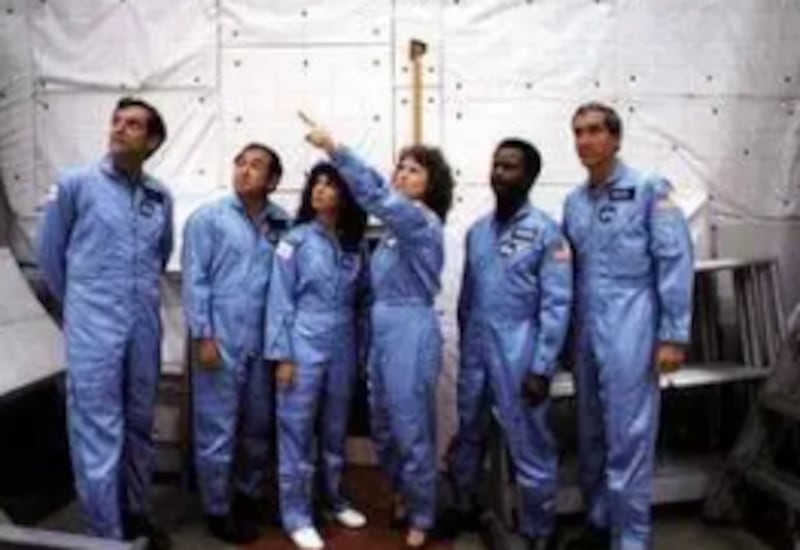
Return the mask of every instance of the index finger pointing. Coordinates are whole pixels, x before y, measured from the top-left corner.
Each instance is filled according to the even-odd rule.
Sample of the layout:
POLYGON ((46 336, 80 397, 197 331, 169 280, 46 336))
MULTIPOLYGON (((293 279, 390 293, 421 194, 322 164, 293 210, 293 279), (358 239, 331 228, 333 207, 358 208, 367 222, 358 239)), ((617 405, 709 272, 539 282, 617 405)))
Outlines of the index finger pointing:
POLYGON ((303 123, 304 123, 311 128, 315 128, 317 125, 312 119, 301 110, 298 110, 297 114, 303 123))

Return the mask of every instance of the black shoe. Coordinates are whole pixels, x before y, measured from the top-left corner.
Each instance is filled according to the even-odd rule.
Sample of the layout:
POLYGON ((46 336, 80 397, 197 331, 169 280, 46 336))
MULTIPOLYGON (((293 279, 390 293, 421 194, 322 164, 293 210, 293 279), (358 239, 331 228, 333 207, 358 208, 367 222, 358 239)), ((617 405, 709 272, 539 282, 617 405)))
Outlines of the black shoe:
POLYGON ((390 511, 390 528, 393 529, 403 530, 408 528, 408 517, 404 506, 398 502, 393 502, 390 511))
POLYGON ((139 514, 126 514, 123 520, 124 538, 131 540, 139 538, 146 538, 148 542, 147 550, 169 550, 172 546, 170 537, 166 532, 155 525, 147 516, 139 514))
POLYGON ((528 539, 528 550, 557 550, 559 543, 558 538, 555 534, 550 536, 531 538, 528 539))
POLYGON ((438 519, 434 533, 437 538, 455 539, 461 534, 465 532, 477 532, 481 527, 480 516, 477 510, 464 510, 457 508, 448 508, 442 512, 438 519))
POLYGON ((608 550, 611 546, 611 536, 609 528, 603 529, 590 525, 586 525, 576 537, 568 541, 564 550, 608 550))
POLYGON ((259 536, 258 530, 247 524, 237 522, 230 513, 225 515, 206 515, 205 519, 208 530, 214 537, 229 544, 246 544, 255 541, 259 536))
POLYGON ((232 512, 237 520, 259 524, 264 519, 265 513, 261 501, 243 493, 237 493, 233 499, 232 512))

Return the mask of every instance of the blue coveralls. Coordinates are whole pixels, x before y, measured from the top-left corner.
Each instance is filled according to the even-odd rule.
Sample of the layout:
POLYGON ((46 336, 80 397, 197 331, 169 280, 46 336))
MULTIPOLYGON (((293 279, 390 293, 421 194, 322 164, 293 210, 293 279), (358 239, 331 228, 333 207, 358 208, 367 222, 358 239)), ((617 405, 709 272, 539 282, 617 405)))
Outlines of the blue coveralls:
POLYGON ((579 447, 581 478, 590 523, 599 528, 611 528, 614 548, 635 550, 651 547, 650 507, 651 486, 660 399, 657 369, 652 358, 658 342, 688 343, 690 336, 693 256, 691 240, 683 213, 669 198, 670 184, 661 178, 644 175, 618 162, 606 185, 594 190, 587 183, 570 193, 565 206, 564 227, 575 253, 575 366, 579 420, 579 447))
POLYGON ((114 170, 109 157, 96 164, 67 172, 59 179, 56 198, 48 205, 37 245, 39 263, 52 294, 62 303, 67 361, 67 396, 69 440, 78 496, 94 534, 116 539, 123 537, 122 514, 148 514, 149 488, 154 452, 152 437, 154 411, 160 367, 161 324, 159 314, 160 297, 159 280, 172 250, 172 198, 161 184, 145 173, 137 183, 114 170))
POLYGON ((494 405, 512 458, 522 499, 519 520, 520 533, 528 537, 544 537, 552 533, 557 483, 557 451, 549 420, 550 399, 533 408, 522 395, 523 379, 528 372, 551 378, 568 329, 572 292, 572 270, 570 249, 557 224, 542 211, 527 203, 507 222, 500 226, 492 214, 480 219, 467 235, 467 255, 459 303, 460 346, 461 364, 458 380, 459 429, 449 453, 450 472, 460 495, 475 495, 490 405, 494 405))
POLYGON ((436 504, 435 397, 441 361, 442 338, 433 300, 439 289, 444 259, 442 223, 433 212, 396 192, 377 172, 366 166, 346 149, 340 148, 330 157, 359 204, 385 224, 386 230, 372 256, 370 264, 370 289, 372 298, 370 326, 369 377, 372 434, 382 466, 386 469, 396 490, 401 492, 413 527, 426 530, 433 525, 436 504))
POLYGON ((356 370, 356 306, 359 292, 363 286, 363 256, 358 249, 347 251, 318 221, 311 221, 295 228, 283 238, 276 253, 267 309, 267 358, 276 361, 290 361, 296 365, 295 380, 291 387, 277 390, 279 468, 282 523, 288 532, 313 525, 311 508, 314 465, 315 422, 319 417, 321 459, 323 464, 323 487, 326 504, 337 512, 350 506, 340 492, 350 405, 356 370))
POLYGON ((263 493, 269 449, 272 401, 272 376, 263 359, 264 316, 274 251, 281 234, 288 226, 288 216, 276 205, 269 203, 255 221, 249 217, 240 199, 234 194, 196 210, 186 223, 182 259, 184 312, 192 338, 215 338, 223 363, 219 369, 193 368, 193 387, 195 454, 198 480, 205 512, 211 515, 224 515, 229 512, 234 489, 252 498, 260 498, 263 493))

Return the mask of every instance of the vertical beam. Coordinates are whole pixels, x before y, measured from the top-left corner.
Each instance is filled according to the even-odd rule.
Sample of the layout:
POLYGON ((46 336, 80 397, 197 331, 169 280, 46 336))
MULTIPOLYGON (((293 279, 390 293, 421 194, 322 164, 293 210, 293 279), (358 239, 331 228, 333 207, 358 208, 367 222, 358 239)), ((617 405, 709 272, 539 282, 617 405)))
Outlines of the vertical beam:
POLYGON ((742 273, 735 268, 732 272, 733 280, 734 298, 736 310, 736 315, 740 336, 740 341, 742 349, 743 361, 744 365, 755 366, 751 350, 751 344, 749 330, 749 323, 747 317, 747 311, 746 298, 742 273))
POLYGON ((422 58, 428 49, 426 43, 416 39, 412 39, 409 44, 409 55, 412 71, 412 143, 417 144, 422 143, 423 137, 423 124, 422 111, 423 107, 422 92, 423 88, 422 75, 422 58))

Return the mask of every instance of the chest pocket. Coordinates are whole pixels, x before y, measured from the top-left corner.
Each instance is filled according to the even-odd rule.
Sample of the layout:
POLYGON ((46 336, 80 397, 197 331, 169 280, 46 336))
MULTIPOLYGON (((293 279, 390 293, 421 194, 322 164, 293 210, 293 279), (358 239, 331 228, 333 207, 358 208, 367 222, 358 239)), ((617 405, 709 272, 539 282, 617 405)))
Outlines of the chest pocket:
POLYGON ((354 302, 358 285, 361 265, 361 259, 358 253, 343 253, 339 266, 340 287, 339 298, 345 305, 352 305, 354 302))
POLYGON ((567 236, 575 250, 579 252, 586 250, 591 238, 591 234, 594 214, 592 207, 584 202, 577 203, 565 213, 565 227, 567 236))
POLYGON ((500 242, 500 253, 506 281, 510 292, 516 295, 530 296, 538 291, 538 273, 542 252, 542 244, 540 238, 534 241, 514 239, 510 241, 513 252, 509 254, 503 254, 503 246, 508 247, 507 242, 500 242))
POLYGON ((156 200, 146 196, 140 202, 136 209, 137 225, 141 228, 141 232, 145 237, 148 247, 155 249, 159 247, 161 239, 164 233, 166 220, 165 206, 163 200, 156 200))
POLYGON ((396 269, 399 257, 399 250, 400 244, 396 238, 391 235, 381 241, 373 253, 371 264, 371 270, 373 281, 377 284, 396 269))
POLYGON ((614 224, 610 227, 604 249, 612 258, 609 268, 613 274, 626 277, 638 277, 647 275, 651 267, 651 260, 649 252, 649 230, 647 226, 646 209, 643 200, 630 201, 623 205, 616 204, 619 211, 614 224))
MULTIPOLYGON (((235 276, 242 271, 242 266, 246 265, 245 260, 250 252, 253 238, 252 230, 246 223, 231 216, 220 216, 216 218, 213 231, 212 254, 214 265, 215 277, 221 280, 230 280, 230 276, 235 276)), ((263 238, 259 238, 258 247, 259 247, 258 256, 261 256, 262 252, 271 254, 271 250, 266 246, 266 242, 263 238)))
POLYGON ((127 252, 130 248, 128 235, 131 223, 123 217, 112 202, 98 200, 97 196, 90 196, 81 204, 82 212, 70 235, 70 250, 67 258, 75 257, 77 261, 70 261, 70 274, 80 277, 87 276, 95 277, 114 272, 116 266, 127 264, 127 252), (113 242, 115 246, 108 245, 113 242))
MULTIPOLYGON (((271 271, 272 259, 283 235, 289 229, 289 225, 287 221, 282 219, 270 219, 258 228, 258 237, 255 249, 255 261, 264 265, 269 277, 271 271)), ((293 246, 297 248, 297 243, 292 242, 293 246)))

